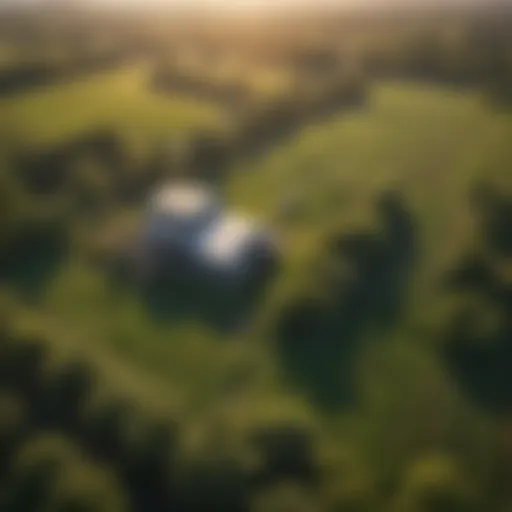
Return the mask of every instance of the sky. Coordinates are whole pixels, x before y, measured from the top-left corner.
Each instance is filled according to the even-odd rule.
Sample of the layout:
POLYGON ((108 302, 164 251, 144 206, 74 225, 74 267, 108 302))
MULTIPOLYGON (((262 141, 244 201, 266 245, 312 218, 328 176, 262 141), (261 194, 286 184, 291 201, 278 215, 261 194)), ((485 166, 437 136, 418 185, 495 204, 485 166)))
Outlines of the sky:
POLYGON ((279 10, 291 10, 332 8, 360 9, 384 8, 390 6, 412 8, 424 8, 430 6, 442 6, 453 7, 459 5, 490 5, 498 2, 512 5, 512 0, 0 0, 0 6, 20 6, 49 4, 98 6, 112 8, 134 8, 145 7, 188 8, 194 10, 202 8, 231 11, 249 11, 254 10, 258 11, 279 10))
MULTIPOLYGON (((97 4, 121 6, 138 5, 149 5, 168 6, 189 4, 222 5, 226 7, 242 8, 315 6, 322 5, 337 6, 350 5, 355 7, 362 6, 385 5, 389 3, 400 3, 412 6, 417 5, 433 3, 444 4, 449 5, 464 2, 474 2, 478 0, 438 0, 436 3, 431 0, 66 0, 61 2, 64 4, 97 4)), ((27 4, 36 4, 53 3, 53 0, 0 0, 0 4, 12 4, 16 5, 27 4)), ((486 2, 489 0, 479 0, 482 2, 486 2)), ((512 4, 512 0, 505 0, 505 2, 510 1, 512 4)))

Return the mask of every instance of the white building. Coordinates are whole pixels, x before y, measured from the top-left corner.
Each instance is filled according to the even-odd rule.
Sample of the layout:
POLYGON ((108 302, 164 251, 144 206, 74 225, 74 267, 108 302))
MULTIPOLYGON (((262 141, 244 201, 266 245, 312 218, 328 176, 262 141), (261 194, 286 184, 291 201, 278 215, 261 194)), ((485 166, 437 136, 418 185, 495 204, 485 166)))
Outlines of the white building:
POLYGON ((146 224, 145 241, 148 251, 159 264, 179 265, 185 264, 199 271, 205 271, 217 277, 237 278, 250 277, 265 269, 276 260, 277 253, 275 241, 269 232, 252 220, 233 213, 224 211, 216 195, 208 188, 195 184, 184 183, 169 185, 161 188, 150 198, 148 223, 146 224))

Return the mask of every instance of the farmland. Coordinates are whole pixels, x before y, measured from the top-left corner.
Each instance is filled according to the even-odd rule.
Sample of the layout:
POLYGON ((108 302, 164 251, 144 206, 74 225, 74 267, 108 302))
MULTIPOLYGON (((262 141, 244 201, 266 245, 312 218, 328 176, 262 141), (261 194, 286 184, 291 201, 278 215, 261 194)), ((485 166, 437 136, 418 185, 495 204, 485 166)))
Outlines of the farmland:
MULTIPOLYGON (((401 336, 411 336, 410 321, 429 321, 429 312, 422 307, 436 300, 437 282, 471 236, 471 224, 468 219, 467 192, 474 178, 484 171, 492 173, 503 161, 496 162, 496 154, 507 154, 507 141, 512 131, 512 118, 491 111, 476 93, 454 96, 450 89, 397 83, 385 83, 374 86, 371 100, 365 109, 347 114, 305 129, 285 145, 274 150, 268 155, 234 170, 226 188, 227 197, 234 207, 272 222, 279 199, 290 183, 300 192, 306 213, 303 219, 284 233, 287 242, 286 263, 274 287, 258 307, 272 316, 272 305, 281 295, 292 294, 307 285, 311 264, 321 256, 320 237, 334 228, 350 229, 373 224, 371 204, 379 190, 397 187, 404 191, 417 227, 422 256, 415 269, 415 277, 408 292, 410 310, 396 329, 401 336)), ((75 343, 87 338, 101 347, 143 373, 147 372, 186 392, 222 402, 225 380, 246 361, 253 359, 255 387, 263 375, 272 373, 271 393, 277 398, 284 392, 279 375, 283 372, 272 363, 272 350, 266 343, 257 348, 244 341, 235 351, 210 324, 199 316, 181 316, 170 322, 156 323, 139 295, 111 289, 105 277, 88 267, 78 254, 58 270, 44 291, 43 308, 66 334, 78 322, 84 325, 75 343)))
MULTIPOLYGON (((246 37, 242 25, 214 34, 197 25, 186 38, 169 20, 77 18, 85 39, 56 27, 55 39, 70 43, 66 63, 57 74, 40 55, 44 82, 11 82, 15 86, 0 95, 0 449, 0 508, 14 512, 80 510, 88 512, 157 511, 273 512, 278 511, 503 512, 510 507, 511 310, 510 297, 512 113, 506 102, 508 32, 483 25, 475 40, 469 23, 467 45, 444 38, 445 27, 460 27, 447 13, 423 34, 424 19, 411 27, 415 46, 401 33, 399 17, 347 22, 357 43, 394 48, 390 55, 339 53, 349 36, 330 19, 303 20, 304 31, 274 26, 260 46, 257 27, 246 37), (213 287, 184 275, 145 279, 125 263, 126 237, 139 236, 147 219, 148 197, 160 183, 177 181, 198 182, 216 191, 226 207, 261 222, 279 241, 279 266, 254 297, 245 288, 213 287), (112 22, 112 46, 123 49, 106 63, 91 34, 112 22), (488 71, 489 47, 502 50, 488 71), (483 35, 500 38, 498 46, 485 47, 483 35), (326 38, 309 38, 324 26, 326 38), (232 102, 233 84, 241 94, 232 102)), ((56 44, 43 20, 21 18, 28 28, 25 52, 40 39, 56 44)), ((4 60, 16 67, 16 54, 9 49, 4 60)))
POLYGON ((1 99, 2 130, 9 136, 28 145, 42 146, 56 144, 97 129, 112 129, 128 137, 133 137, 144 142, 169 138, 177 132, 215 123, 219 118, 219 113, 214 106, 184 96, 162 97, 152 93, 148 84, 150 77, 147 66, 141 64, 102 73, 66 83, 48 87, 36 92, 23 93, 20 97, 1 99))

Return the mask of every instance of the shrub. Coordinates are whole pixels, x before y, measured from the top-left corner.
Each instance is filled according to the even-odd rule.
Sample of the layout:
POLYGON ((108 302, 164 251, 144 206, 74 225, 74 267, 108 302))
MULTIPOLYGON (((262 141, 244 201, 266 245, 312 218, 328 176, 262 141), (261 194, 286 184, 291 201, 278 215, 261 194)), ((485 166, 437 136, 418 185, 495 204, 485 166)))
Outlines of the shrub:
POLYGON ((406 475, 397 505, 397 510, 424 512, 463 512, 474 510, 471 504, 475 504, 471 484, 467 481, 454 460, 447 455, 428 455, 413 463, 406 475))

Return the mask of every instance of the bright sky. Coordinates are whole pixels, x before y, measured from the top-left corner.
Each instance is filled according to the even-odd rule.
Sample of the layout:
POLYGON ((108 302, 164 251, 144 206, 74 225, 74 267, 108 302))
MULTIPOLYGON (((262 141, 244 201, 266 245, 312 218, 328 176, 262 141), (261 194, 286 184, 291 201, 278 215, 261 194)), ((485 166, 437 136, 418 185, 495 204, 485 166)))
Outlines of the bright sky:
MULTIPOLYGON (((275 8, 320 7, 324 6, 337 7, 349 6, 354 7, 363 7, 384 6, 388 4, 400 4, 412 6, 435 4, 453 5, 459 3, 475 3, 479 0, 66 0, 65 4, 79 4, 121 6, 167 6, 171 8, 178 6, 199 7, 204 6, 234 9, 258 9, 275 8)), ((52 3, 54 0, 0 0, 0 4, 22 5, 52 3)), ((482 3, 490 0, 480 0, 482 3)), ((507 2, 512 0, 503 0, 507 2)))
MULTIPOLYGON (((79 2, 83 1, 121 5, 137 4, 142 3, 146 5, 150 4, 154 4, 166 6, 181 5, 221 5, 236 8, 264 8, 287 7, 328 5, 331 6, 341 6, 349 4, 353 6, 378 5, 383 5, 397 2, 396 0, 74 0, 79 2)), ((398 0, 399 3, 411 5, 416 5, 428 3, 438 3, 453 4, 461 0, 440 0, 437 2, 432 2, 432 0, 398 0)))
MULTIPOLYGON (((238 10, 253 9, 268 9, 296 7, 305 6, 328 5, 335 6, 345 4, 352 4, 352 5, 388 2, 390 0, 86 0, 90 3, 106 4, 120 6, 139 5, 137 4, 149 5, 166 6, 170 7, 177 6, 187 6, 191 7, 195 6, 220 7, 238 10)), ((423 0, 411 0, 420 2, 423 0)), ((74 0, 79 2, 84 0, 74 0)))

